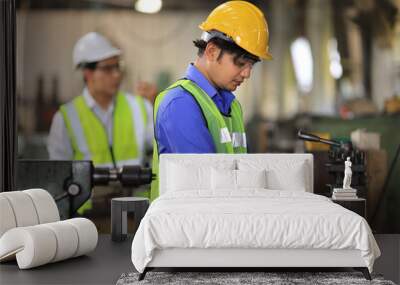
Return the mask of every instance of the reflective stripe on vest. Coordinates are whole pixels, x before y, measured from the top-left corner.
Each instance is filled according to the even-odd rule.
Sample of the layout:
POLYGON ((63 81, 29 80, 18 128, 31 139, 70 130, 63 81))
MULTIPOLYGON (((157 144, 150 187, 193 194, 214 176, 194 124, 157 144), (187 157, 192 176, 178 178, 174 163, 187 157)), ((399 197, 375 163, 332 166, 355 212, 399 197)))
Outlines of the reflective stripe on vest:
MULTIPOLYGON (((105 166, 112 167, 113 163, 107 132, 102 123, 87 105, 83 96, 79 96, 69 103, 62 105, 60 109, 62 115, 70 138, 75 160, 92 160, 95 166, 105 166)), ((145 106, 142 98, 137 96, 130 96, 119 92, 116 97, 113 115, 113 154, 118 167, 127 164, 140 164, 142 159, 140 154, 144 151, 143 143, 138 144, 137 138, 143 137, 146 126, 147 119, 145 106)))
MULTIPOLYGON (((206 120, 207 126, 212 137, 215 147, 217 153, 247 153, 247 147, 244 127, 242 111, 239 103, 236 99, 232 101, 230 116, 223 116, 212 99, 198 86, 193 82, 189 80, 179 80, 157 96, 154 107, 154 123, 156 123, 157 114, 159 106, 168 91, 179 86, 183 88, 192 95, 199 105, 202 112, 206 120)), ((156 174, 156 180, 153 180, 151 187, 151 201, 158 197, 159 193, 158 176, 158 169, 159 165, 158 156, 158 146, 156 140, 154 140, 152 169, 154 174, 156 174)))

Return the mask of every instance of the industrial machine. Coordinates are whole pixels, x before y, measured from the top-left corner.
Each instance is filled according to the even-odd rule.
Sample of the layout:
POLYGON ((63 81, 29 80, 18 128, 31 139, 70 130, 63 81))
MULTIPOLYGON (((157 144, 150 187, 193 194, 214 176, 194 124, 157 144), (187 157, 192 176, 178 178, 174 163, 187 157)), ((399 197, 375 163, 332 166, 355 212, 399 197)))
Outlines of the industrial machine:
POLYGON ((351 158, 352 164, 352 187, 357 188, 357 194, 359 197, 366 198, 366 174, 365 176, 366 168, 366 155, 364 151, 359 150, 353 146, 351 142, 339 142, 322 138, 308 133, 304 133, 301 129, 298 132, 298 138, 303 140, 330 145, 329 155, 328 153, 329 161, 325 165, 329 174, 333 177, 332 183, 327 184, 331 195, 334 188, 340 188, 343 186, 344 170, 344 162, 348 156, 351 158))
POLYGON ((48 191, 52 195, 56 202, 62 219, 69 218, 75 216, 76 212, 91 196, 92 188, 98 185, 107 185, 111 182, 118 182, 125 187, 136 187, 151 183, 153 176, 151 168, 144 168, 138 165, 124 166, 118 169, 103 167, 94 167, 91 161, 67 161, 45 160, 18 160, 17 165, 17 190, 22 190, 32 188, 42 188, 48 191))

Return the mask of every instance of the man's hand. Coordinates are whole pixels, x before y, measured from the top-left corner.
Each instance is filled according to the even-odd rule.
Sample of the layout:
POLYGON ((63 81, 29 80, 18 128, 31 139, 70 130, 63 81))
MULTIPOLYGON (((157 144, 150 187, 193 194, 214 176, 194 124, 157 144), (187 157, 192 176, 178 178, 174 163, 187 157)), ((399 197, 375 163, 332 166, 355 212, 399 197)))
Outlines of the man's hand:
POLYGON ((137 95, 141 96, 147 99, 148 100, 153 104, 154 104, 155 98, 157 95, 158 91, 156 85, 148 82, 142 81, 140 81, 136 86, 135 90, 137 95))

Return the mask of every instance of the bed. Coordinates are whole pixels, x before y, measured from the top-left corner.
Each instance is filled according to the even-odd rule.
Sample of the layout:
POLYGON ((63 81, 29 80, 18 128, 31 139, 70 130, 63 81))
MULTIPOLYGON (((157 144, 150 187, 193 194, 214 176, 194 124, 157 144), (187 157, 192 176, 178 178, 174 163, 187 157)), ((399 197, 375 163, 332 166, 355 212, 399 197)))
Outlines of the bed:
POLYGON ((132 243, 132 262, 140 274, 139 279, 143 279, 147 271, 160 267, 234 267, 239 268, 272 267, 351 267, 361 270, 366 278, 370 280, 374 261, 381 254, 367 222, 360 216, 332 202, 329 198, 313 194, 313 158, 311 154, 243 154, 238 155, 220 154, 165 154, 160 156, 160 197, 153 202, 139 226, 132 243))

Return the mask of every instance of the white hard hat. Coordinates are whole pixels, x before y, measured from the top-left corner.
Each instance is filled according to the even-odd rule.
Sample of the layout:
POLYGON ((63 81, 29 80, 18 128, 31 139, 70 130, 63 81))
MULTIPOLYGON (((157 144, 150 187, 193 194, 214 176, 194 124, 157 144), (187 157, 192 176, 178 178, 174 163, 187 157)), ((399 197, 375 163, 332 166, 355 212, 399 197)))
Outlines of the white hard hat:
POLYGON ((121 54, 121 50, 113 46, 110 41, 100 34, 95 32, 90 32, 82 37, 78 40, 74 47, 73 54, 73 62, 76 67, 83 63, 88 63, 95 62, 117 56, 121 54))

